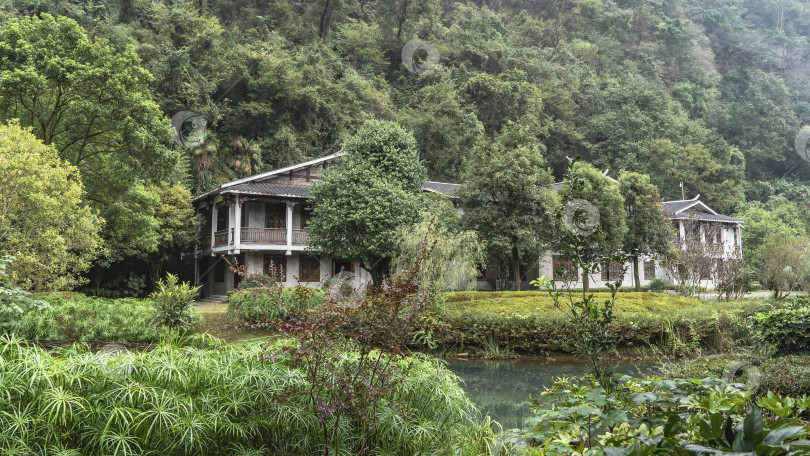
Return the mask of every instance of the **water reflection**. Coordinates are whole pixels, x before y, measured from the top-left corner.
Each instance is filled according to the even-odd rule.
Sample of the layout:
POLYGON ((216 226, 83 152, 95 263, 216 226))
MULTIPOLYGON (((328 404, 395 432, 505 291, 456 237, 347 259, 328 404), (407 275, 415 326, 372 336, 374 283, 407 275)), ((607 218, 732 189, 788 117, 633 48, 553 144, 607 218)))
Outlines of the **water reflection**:
MULTIPOLYGON (((523 358, 515 360, 447 359, 448 367, 464 381, 462 386, 470 399, 506 429, 520 428, 524 418, 530 416, 531 411, 527 402, 530 394, 538 395, 547 386, 551 385, 555 377, 580 376, 588 372, 588 364, 583 360, 571 357, 563 358, 523 358)), ((656 371, 650 362, 638 361, 613 363, 613 372, 636 376, 650 375, 656 371)))

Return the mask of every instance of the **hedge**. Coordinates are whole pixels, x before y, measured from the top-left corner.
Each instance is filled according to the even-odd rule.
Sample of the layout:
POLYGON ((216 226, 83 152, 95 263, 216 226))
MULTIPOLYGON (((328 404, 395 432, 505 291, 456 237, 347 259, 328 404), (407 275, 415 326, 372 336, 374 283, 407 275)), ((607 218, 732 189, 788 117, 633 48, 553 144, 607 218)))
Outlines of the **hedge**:
POLYGON ((310 308, 319 306, 323 303, 325 294, 324 290, 308 287, 299 286, 283 289, 280 297, 275 290, 262 287, 256 287, 237 290, 229 292, 229 298, 227 310, 228 317, 236 321, 254 323, 277 319, 283 319, 286 315, 286 309, 303 307, 310 308))
MULTIPOLYGON (((664 294, 627 292, 618 295, 615 310, 615 319, 611 330, 619 349, 657 347, 667 353, 682 355, 702 347, 717 349, 729 347, 749 338, 747 319, 755 313, 773 309, 772 304, 768 300, 718 301, 706 301, 664 294)), ((566 316, 554 307, 552 301, 539 291, 524 292, 465 292, 447 293, 437 317, 446 326, 440 339, 445 347, 461 349, 486 347, 488 337, 515 351, 526 353, 571 352, 569 341, 572 329, 566 316)), ((607 299, 608 293, 595 293, 597 298, 607 299)))

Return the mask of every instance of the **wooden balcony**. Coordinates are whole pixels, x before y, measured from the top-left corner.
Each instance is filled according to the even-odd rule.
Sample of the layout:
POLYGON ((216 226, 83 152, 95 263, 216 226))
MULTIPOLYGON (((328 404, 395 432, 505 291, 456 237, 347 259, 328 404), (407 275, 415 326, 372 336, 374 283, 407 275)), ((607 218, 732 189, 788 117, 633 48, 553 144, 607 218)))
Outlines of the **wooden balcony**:
POLYGON ((199 244, 199 248, 202 249, 209 249, 211 246, 211 235, 210 234, 201 236, 199 244))
POLYGON ((229 236, 228 230, 221 230, 223 231, 219 231, 215 232, 214 246, 220 246, 227 245, 229 236))
POLYGON ((286 240, 287 230, 283 228, 255 228, 241 227, 241 244, 265 244, 286 245, 287 241, 286 240))
POLYGON ((308 234, 306 230, 302 229, 293 229, 292 234, 292 245, 307 245, 308 241, 308 234))

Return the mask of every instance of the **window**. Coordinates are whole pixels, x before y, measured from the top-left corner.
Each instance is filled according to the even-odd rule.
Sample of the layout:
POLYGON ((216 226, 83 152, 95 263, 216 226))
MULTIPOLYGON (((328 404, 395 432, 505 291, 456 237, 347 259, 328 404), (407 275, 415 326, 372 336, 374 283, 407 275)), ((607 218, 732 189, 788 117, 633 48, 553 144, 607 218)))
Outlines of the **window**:
POLYGON ((351 277, 354 273, 354 263, 350 261, 335 260, 333 263, 332 277, 351 277))
POLYGON ((644 280, 651 280, 655 277, 656 265, 655 260, 645 260, 643 265, 644 271, 644 280))
POLYGON ((722 243, 722 227, 718 227, 717 229, 716 227, 716 232, 715 243, 720 244, 722 243))
POLYGON ((620 263, 613 263, 609 265, 602 263, 601 266, 601 281, 614 281, 618 280, 621 276, 623 271, 623 265, 620 263))
POLYGON ((283 203, 269 203, 265 205, 265 228, 286 228, 286 209, 283 203))
POLYGON ((287 263, 287 256, 266 254, 264 257, 264 263, 263 268, 264 274, 280 281, 286 281, 287 263))
POLYGON ((574 268, 570 260, 564 259, 562 255, 553 255, 552 260, 554 272, 553 271, 554 280, 569 280, 574 281, 578 280, 578 270, 574 268))
POLYGON ((320 282, 320 261, 315 258, 307 256, 301 256, 299 262, 299 282, 320 282))
POLYGON ((229 206, 220 206, 217 210, 217 218, 216 231, 223 231, 228 229, 229 210, 230 210, 229 206))

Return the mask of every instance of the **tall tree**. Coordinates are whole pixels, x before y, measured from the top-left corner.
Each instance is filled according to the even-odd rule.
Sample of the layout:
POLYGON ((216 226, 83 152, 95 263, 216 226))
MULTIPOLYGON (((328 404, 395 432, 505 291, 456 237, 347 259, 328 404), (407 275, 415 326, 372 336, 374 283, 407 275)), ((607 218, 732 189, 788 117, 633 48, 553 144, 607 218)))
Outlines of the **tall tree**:
POLYGON ((140 66, 139 58, 131 48, 120 54, 103 41, 91 40, 80 26, 71 19, 43 14, 41 18, 14 19, 0 27, 0 121, 18 117, 21 125, 31 127, 36 137, 57 149, 60 158, 69 162, 79 169, 87 190, 87 199, 105 220, 105 234, 109 248, 135 248, 128 240, 142 238, 129 223, 126 211, 117 210, 116 206, 127 199, 136 185, 147 179, 158 179, 174 167, 179 155, 165 147, 169 142, 169 124, 152 99, 149 87, 151 75, 140 66), (126 228, 129 235, 114 239, 106 234, 126 228))
POLYGON ((674 234, 669 221, 663 211, 661 199, 656 186, 651 183, 648 175, 623 171, 619 177, 619 188, 623 198, 628 230, 624 238, 623 250, 629 254, 633 262, 635 291, 640 291, 639 256, 651 256, 666 257, 671 247, 674 234))
POLYGON ((96 213, 82 201, 84 191, 81 178, 76 167, 59 158, 53 148, 42 143, 27 129, 13 123, 0 126, 0 217, 0 257, 10 255, 15 257, 10 270, 12 280, 22 287, 35 290, 58 290, 69 289, 82 282, 80 274, 88 269, 93 259, 102 253, 102 244, 99 233, 102 223, 96 213))
POLYGON ((311 187, 312 219, 307 226, 311 248, 332 258, 348 260, 359 260, 362 268, 369 272, 375 286, 379 286, 389 269, 391 259, 396 249, 398 229, 401 225, 417 223, 426 203, 421 189, 425 179, 425 170, 419 161, 414 137, 393 122, 369 121, 343 146, 347 153, 337 168, 311 187))
MULTIPOLYGON (((577 245, 582 249, 579 254, 584 263, 596 263, 606 257, 612 257, 622 249, 627 229, 627 224, 623 198, 617 183, 588 163, 573 160, 559 190, 562 206, 562 218, 569 218, 564 224, 564 235, 560 239, 560 245, 577 245), (571 242, 571 236, 580 238, 580 242, 571 242)), ((582 276, 583 288, 586 293, 589 289, 589 275, 586 270, 582 276)))
POLYGON ((462 186, 458 192, 464 212, 463 220, 466 227, 477 230, 487 244, 488 261, 510 259, 515 290, 520 290, 522 277, 520 267, 521 259, 535 262, 543 248, 550 244, 556 230, 556 225, 549 212, 557 206, 557 199, 552 189, 553 178, 550 171, 545 168, 540 146, 530 129, 510 124, 492 143, 482 136, 477 143, 466 169, 462 186))

